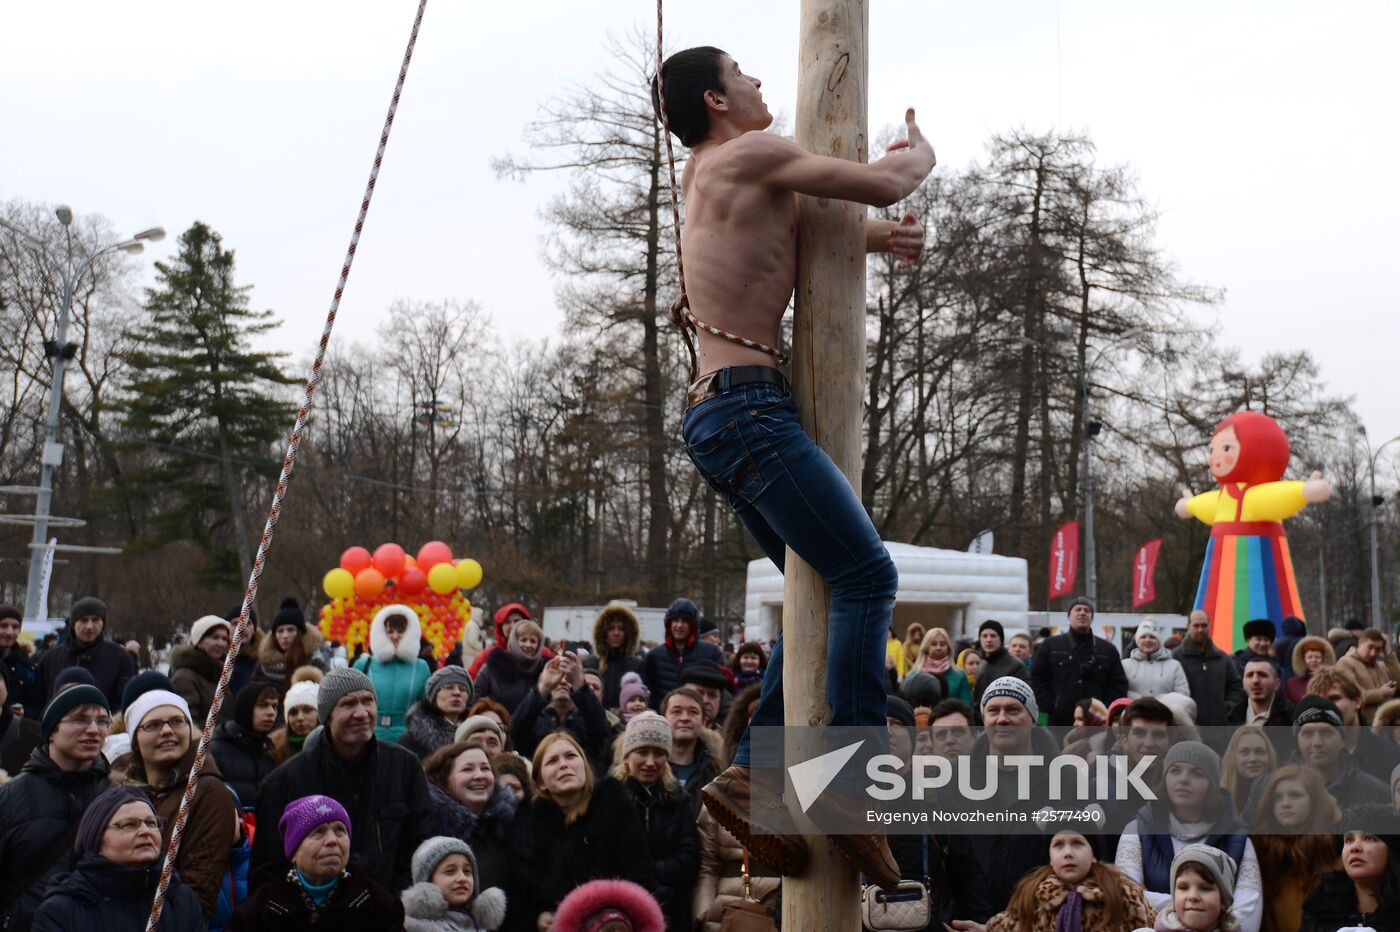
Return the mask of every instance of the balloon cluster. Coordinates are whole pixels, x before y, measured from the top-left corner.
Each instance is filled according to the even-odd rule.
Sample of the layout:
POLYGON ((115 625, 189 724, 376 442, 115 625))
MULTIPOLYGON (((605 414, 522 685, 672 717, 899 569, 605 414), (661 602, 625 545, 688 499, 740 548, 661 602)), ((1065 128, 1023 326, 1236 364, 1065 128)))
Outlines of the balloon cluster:
POLYGON ((432 643, 439 657, 455 644, 473 609, 463 592, 479 585, 484 574, 481 565, 474 559, 454 559, 450 546, 438 540, 425 543, 414 557, 396 543, 381 544, 373 553, 357 545, 343 551, 338 566, 323 576, 323 590, 332 600, 321 609, 320 631, 329 639, 339 640, 351 652, 368 639, 370 624, 375 614, 387 604, 403 604, 418 613, 424 637, 432 643))

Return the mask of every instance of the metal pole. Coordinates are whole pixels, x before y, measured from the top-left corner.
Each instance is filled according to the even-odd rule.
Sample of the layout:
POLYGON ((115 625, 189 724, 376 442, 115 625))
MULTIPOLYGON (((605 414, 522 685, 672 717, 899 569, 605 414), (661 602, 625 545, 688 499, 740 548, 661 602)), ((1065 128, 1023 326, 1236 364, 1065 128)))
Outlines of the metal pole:
POLYGON ((1085 528, 1084 557, 1086 581, 1085 594, 1091 601, 1097 599, 1097 571, 1094 520, 1092 458, 1093 433, 1090 424, 1090 415, 1089 390, 1087 382, 1087 373, 1081 370, 1082 417, 1084 436, 1084 520, 1085 528))
POLYGON ((69 262, 63 273, 63 294, 53 354, 53 373, 49 402, 46 438, 41 459, 41 474, 35 509, 34 529, 30 551, 31 555, 26 590, 25 618, 29 621, 48 618, 47 593, 42 591, 43 563, 36 555, 46 546, 51 505, 54 468, 62 463, 63 448, 60 441, 60 420, 63 382, 66 365, 66 337, 72 296, 71 235, 68 240, 69 262))

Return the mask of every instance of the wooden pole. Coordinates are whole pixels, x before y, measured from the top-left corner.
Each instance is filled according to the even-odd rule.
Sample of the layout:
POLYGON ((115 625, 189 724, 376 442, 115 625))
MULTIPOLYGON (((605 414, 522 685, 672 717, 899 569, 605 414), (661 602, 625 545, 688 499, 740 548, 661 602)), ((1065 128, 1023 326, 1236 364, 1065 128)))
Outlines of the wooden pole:
MULTIPOLYGON (((865 389, 865 325, 866 285, 865 206, 848 202, 802 196, 798 208, 798 262, 793 347, 793 388, 804 426, 860 492, 862 401, 865 389)), ((796 143, 812 153, 863 162, 867 161, 867 9, 865 0, 801 0, 796 143)), ((822 579, 789 548, 786 558, 783 619, 785 724, 792 726, 818 725, 831 721, 825 692, 829 593, 822 579)), ((859 883, 855 871, 833 843, 823 837, 811 837, 811 865, 805 877, 784 879, 782 928, 798 930, 859 930, 859 883)))

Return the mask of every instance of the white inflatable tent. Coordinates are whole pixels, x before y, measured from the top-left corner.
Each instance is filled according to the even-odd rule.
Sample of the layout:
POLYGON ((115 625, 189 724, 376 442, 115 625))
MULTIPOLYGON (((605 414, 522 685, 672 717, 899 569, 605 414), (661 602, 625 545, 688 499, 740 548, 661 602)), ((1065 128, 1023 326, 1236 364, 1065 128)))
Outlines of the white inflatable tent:
MULTIPOLYGON (((999 620, 1009 634, 1027 630, 1028 595, 1027 568, 1025 559, 886 542, 886 547, 898 569, 900 581, 893 621, 894 633, 901 638, 910 623, 942 627, 954 637, 965 634, 975 636, 980 623, 988 618, 999 620)), ((771 642, 780 625, 783 595, 783 578, 773 563, 765 558, 749 562, 745 608, 745 638, 771 642)))

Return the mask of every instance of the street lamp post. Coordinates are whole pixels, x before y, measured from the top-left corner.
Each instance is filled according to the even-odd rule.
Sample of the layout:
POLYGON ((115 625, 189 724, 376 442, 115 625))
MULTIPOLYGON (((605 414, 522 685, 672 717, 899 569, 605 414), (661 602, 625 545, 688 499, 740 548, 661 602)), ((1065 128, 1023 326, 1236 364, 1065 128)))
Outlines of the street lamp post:
POLYGON ((1360 431, 1367 452, 1370 499, 1370 563, 1371 575, 1370 584, 1372 628, 1382 629, 1382 617, 1378 549, 1377 513, 1384 499, 1377 496, 1375 481, 1375 467, 1381 453, 1387 446, 1400 440, 1400 434, 1385 441, 1372 452, 1364 427, 1360 431))
POLYGON ((1079 386, 1081 405, 1081 415, 1084 431, 1083 455, 1084 497, 1084 547, 1085 595, 1092 601, 1097 601, 1097 560, 1094 521, 1093 448, 1094 439, 1101 430, 1101 423, 1092 420, 1090 400, 1089 376, 1108 351, 1134 339, 1141 333, 1135 329, 1122 334, 1115 340, 1100 348, 1091 361, 1081 365, 1079 372, 1079 386))
POLYGON ((46 438, 42 449, 40 482, 37 488, 24 617, 29 620, 47 617, 47 605, 40 605, 43 565, 42 556, 48 537, 54 470, 61 465, 64 449, 61 440, 61 405, 66 364, 76 353, 77 345, 67 343, 67 331, 75 284, 102 255, 119 250, 135 255, 144 249, 144 241, 159 242, 166 234, 161 227, 147 229, 130 238, 100 248, 87 257, 75 256, 71 207, 59 206, 54 213, 64 228, 64 253, 61 259, 48 251, 47 243, 3 220, 0 224, 18 235, 31 250, 53 262, 58 269, 62 284, 62 298, 54 342, 45 341, 46 356, 52 360, 53 372, 49 396, 46 438))

